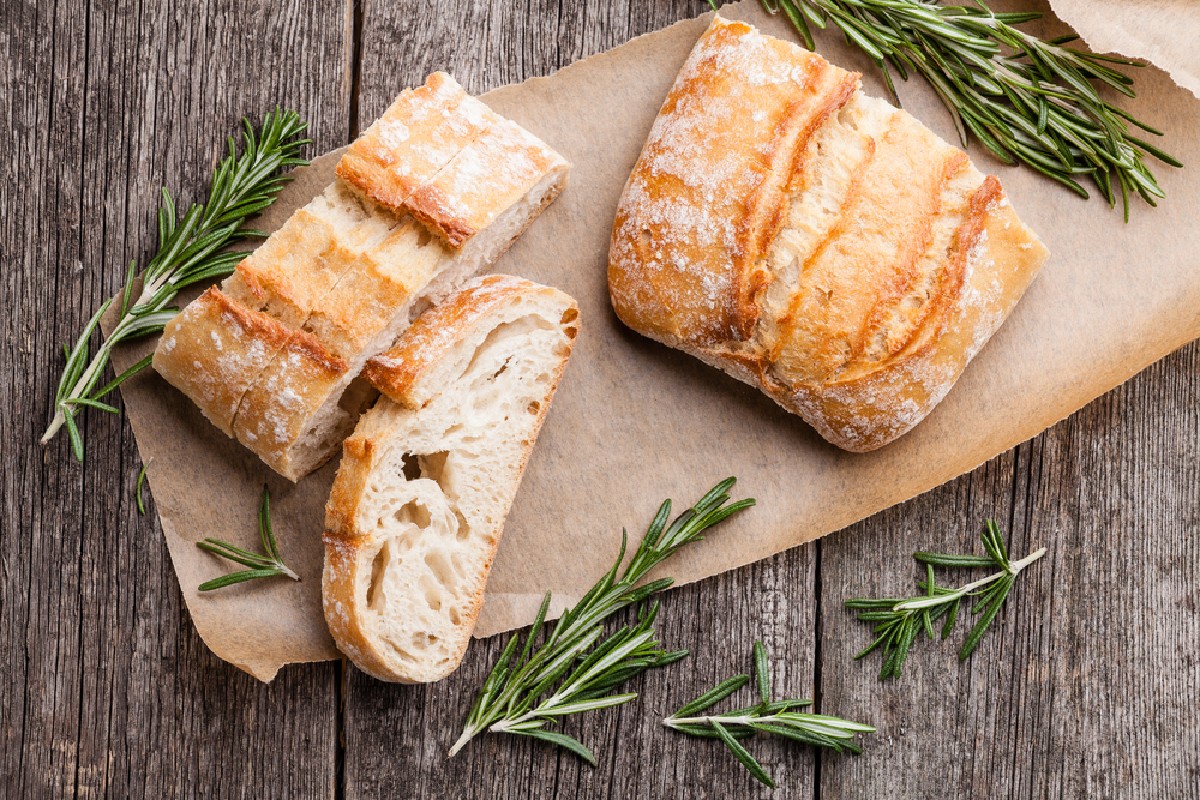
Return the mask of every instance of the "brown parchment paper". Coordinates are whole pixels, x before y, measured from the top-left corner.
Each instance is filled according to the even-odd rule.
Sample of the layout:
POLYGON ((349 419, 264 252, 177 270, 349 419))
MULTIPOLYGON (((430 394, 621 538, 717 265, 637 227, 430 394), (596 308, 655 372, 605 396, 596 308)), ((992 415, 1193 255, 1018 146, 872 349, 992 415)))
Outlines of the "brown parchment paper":
POLYGON ((1200 2, 1196 0, 1050 0, 1054 12, 1077 31, 1093 51, 1118 53, 1147 60, 1165 70, 1180 85, 1200 97, 1200 51, 1196 46, 1200 39, 1200 2))
MULTIPOLYGON (((606 291, 606 255, 616 202, 667 88, 708 19, 706 15, 646 36, 545 77, 498 89, 484 97, 496 110, 530 127, 574 163, 570 186, 496 267, 562 288, 580 300, 583 330, 506 526, 476 634, 483 637, 530 622, 543 591, 553 590, 556 610, 580 597, 614 558, 622 526, 639 536, 661 498, 672 496, 683 508, 726 474, 739 476, 737 496, 755 496, 760 504, 674 559, 669 570, 681 583, 697 580, 807 542, 943 483, 1043 430, 1200 333, 1200 266, 1195 229, 1200 189, 1194 170, 1158 169, 1168 199, 1157 209, 1135 207, 1129 224, 1100 200, 1083 201, 1025 169, 1006 169, 978 150, 971 153, 984 170, 999 174, 1019 214, 1045 239, 1053 256, 1009 321, 979 355, 941 406, 914 432, 875 454, 839 452, 763 395, 682 354, 624 330, 611 312, 606 291)), ((126 385, 123 396, 184 596, 199 634, 218 656, 267 681, 282 664, 336 658, 319 606, 323 508, 337 463, 292 486, 207 423, 191 403, 149 372, 126 385), (257 548, 254 512, 262 483, 270 485, 276 529, 283 555, 304 579, 259 581, 200 596, 195 586, 229 568, 193 545, 210 534, 257 548)), ((1190 165, 1200 164, 1200 102, 1154 68, 1138 72, 1139 95, 1129 109, 1169 132, 1163 145, 1190 165)), ((336 153, 302 171, 259 227, 272 229, 331 180, 336 153)), ((951 122, 926 86, 916 79, 900 86, 904 106, 952 141, 951 122)), ((870 64, 831 34, 818 47, 831 61, 863 71, 868 92, 884 93, 870 64)), ((726 8, 726 16, 749 19, 774 35, 792 36, 782 19, 765 16, 753 0, 726 8)), ((152 343, 119 354, 118 367, 148 352, 152 343)))

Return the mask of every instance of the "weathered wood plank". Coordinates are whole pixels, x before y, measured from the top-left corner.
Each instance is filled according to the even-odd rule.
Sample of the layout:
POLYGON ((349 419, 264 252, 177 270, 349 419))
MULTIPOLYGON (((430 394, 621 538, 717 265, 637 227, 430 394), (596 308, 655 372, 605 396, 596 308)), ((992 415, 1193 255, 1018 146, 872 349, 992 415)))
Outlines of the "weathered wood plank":
POLYGON ((1193 694, 1200 683, 1200 614, 1200 554, 1194 534, 1200 502, 1200 471, 1196 459, 1200 428, 1200 348, 1192 344, 1037 438, 961 479, 822 542, 822 695, 827 707, 878 723, 880 730, 861 759, 824 759, 820 795, 835 799, 887 791, 888 797, 1141 798, 1200 797, 1200 732, 1193 694), (878 655, 855 664, 850 657, 867 642, 868 629, 839 605, 845 597, 909 591, 920 573, 908 558, 917 548, 978 552, 978 525, 991 515, 1011 534, 1012 553, 1023 555, 1041 544, 1049 554, 1020 579, 1007 608, 971 660, 961 666, 954 655, 966 628, 943 645, 920 641, 899 681, 877 682, 878 655))
POLYGON ((4 369, 0 397, 0 447, 4 447, 0 659, 0 777, 6 797, 256 795, 255 783, 285 796, 330 796, 335 783, 337 698, 334 665, 290 671, 268 688, 214 659, 198 640, 184 611, 160 533, 150 517, 137 517, 131 493, 140 464, 129 431, 120 419, 90 414, 85 423, 88 463, 75 465, 62 438, 44 450, 37 445, 61 365, 60 344, 73 339, 92 310, 119 287, 127 260, 152 248, 158 186, 169 184, 180 202, 193 201, 239 118, 285 103, 312 119, 319 149, 342 144, 348 136, 348 33, 341 3, 91 4, 63 2, 3 5, 3 100, 13 132, 1 139, 4 269, 2 281, 4 369))

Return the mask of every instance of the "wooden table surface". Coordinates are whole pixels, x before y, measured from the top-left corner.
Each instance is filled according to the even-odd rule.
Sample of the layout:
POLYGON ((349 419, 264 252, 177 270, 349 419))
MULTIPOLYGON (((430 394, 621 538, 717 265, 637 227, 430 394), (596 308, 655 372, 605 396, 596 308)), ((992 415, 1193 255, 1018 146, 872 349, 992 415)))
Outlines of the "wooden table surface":
POLYGON ((549 71, 706 8, 696 0, 522 0, 518 2, 326 0, 191 3, 55 1, 0 4, 4 131, 0 136, 3 383, 0 387, 3 521, 0 542, 0 794, 6 797, 537 797, 599 798, 769 796, 718 745, 670 735, 656 720, 702 688, 746 666, 754 637, 769 645, 779 691, 815 697, 822 710, 878 725, 860 757, 838 756, 764 739, 751 746, 780 784, 777 797, 1200 798, 1200 550, 1195 533, 1200 517, 1200 348, 1188 346, 1038 437, 950 484, 821 541, 667 595, 661 620, 665 642, 696 651, 693 659, 635 682, 642 701, 565 723, 600 755, 597 769, 542 744, 485 736, 451 762, 444 755, 499 642, 476 644, 455 676, 433 686, 387 686, 339 663, 287 667, 266 686, 210 655, 189 622, 156 520, 136 515, 133 490, 140 464, 130 431, 120 418, 91 413, 86 419, 87 464, 73 462, 63 436, 43 450, 37 444, 63 360, 58 348, 75 337, 94 308, 118 289, 125 264, 152 247, 156 190, 165 183, 191 201, 216 162, 216 144, 242 117, 281 104, 311 120, 316 153, 346 143, 402 89, 435 69, 449 69, 474 93, 549 71), (916 548, 973 550, 983 517, 995 516, 1021 554, 1043 543, 1050 552, 1025 578, 974 658, 959 665, 953 647, 920 643, 899 681, 877 682, 878 658, 852 662, 868 633, 840 604, 848 595, 906 591, 917 576, 908 555, 916 548))

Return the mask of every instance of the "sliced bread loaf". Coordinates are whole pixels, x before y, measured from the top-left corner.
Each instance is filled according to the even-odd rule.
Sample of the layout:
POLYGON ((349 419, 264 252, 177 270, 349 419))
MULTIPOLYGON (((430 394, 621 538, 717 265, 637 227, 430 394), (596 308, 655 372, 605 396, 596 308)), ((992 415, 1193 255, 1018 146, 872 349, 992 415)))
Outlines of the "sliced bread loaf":
POLYGON ((167 327, 154 359, 156 370, 193 400, 221 430, 239 440, 283 476, 296 481, 330 459, 376 392, 364 381, 355 381, 367 360, 387 348, 419 312, 492 263, 565 185, 568 163, 538 139, 468 95, 450 77, 437 72, 421 88, 404 92, 385 115, 354 142, 338 164, 339 179, 292 217, 238 267, 219 289, 210 290, 167 327))
POLYGON ((572 347, 578 327, 576 302, 560 291, 509 276, 489 276, 477 280, 420 317, 387 354, 371 361, 363 375, 386 395, 360 419, 354 434, 343 443, 343 458, 327 505, 323 591, 326 620, 339 647, 358 667, 382 680, 428 682, 450 674, 460 663, 482 603, 487 576, 524 469, 572 347))

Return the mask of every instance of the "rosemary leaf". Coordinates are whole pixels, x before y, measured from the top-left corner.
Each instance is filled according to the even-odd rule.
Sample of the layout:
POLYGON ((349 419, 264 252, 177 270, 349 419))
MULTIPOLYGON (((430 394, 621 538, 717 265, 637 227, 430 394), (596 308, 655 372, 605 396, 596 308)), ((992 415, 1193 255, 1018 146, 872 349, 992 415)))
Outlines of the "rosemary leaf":
POLYGON ((645 575, 684 546, 703 538, 704 531, 755 503, 751 498, 729 503, 734 478, 726 478, 711 489, 695 505, 671 521, 671 500, 663 502, 636 550, 622 572, 628 539, 623 533, 621 546, 613 565, 574 606, 566 610, 539 642, 550 599, 548 592, 516 658, 519 636, 512 636, 476 696, 460 736, 448 752, 451 757, 476 736, 486 731, 526 735, 565 747, 595 765, 595 755, 575 739, 543 728, 564 716, 619 705, 634 699, 636 694, 614 692, 621 684, 649 669, 672 665, 688 653, 662 649, 654 625, 658 609, 657 602, 641 609, 635 623, 606 634, 605 621, 624 609, 642 604, 650 594, 672 584, 670 577, 640 584, 645 575))
POLYGON ((135 494, 137 511, 139 515, 144 515, 146 511, 143 498, 143 489, 146 478, 147 468, 154 459, 150 459, 150 461, 144 462, 137 476, 135 494))
POLYGON ((90 407, 115 413, 116 409, 99 400, 150 363, 150 356, 143 359, 97 390, 114 349, 121 344, 159 332, 178 311, 169 306, 181 289, 197 282, 227 275, 245 253, 223 251, 229 245, 262 235, 244 224, 271 204, 289 179, 282 170, 308 163, 298 155, 311 140, 300 138, 307 126, 295 112, 277 110, 267 114, 258 129, 243 119, 241 149, 231 136, 228 140, 228 154, 213 173, 206 202, 193 205, 177 220, 174 202, 166 188, 162 189, 158 220, 158 249, 141 273, 141 292, 135 299, 133 292, 137 261, 130 262, 123 286, 116 325, 89 360, 91 338, 112 301, 105 301, 89 320, 73 347, 65 348, 65 365, 53 399, 54 415, 40 442, 47 445, 62 427, 66 427, 73 455, 82 462, 84 458, 83 440, 75 418, 82 408, 90 407))

